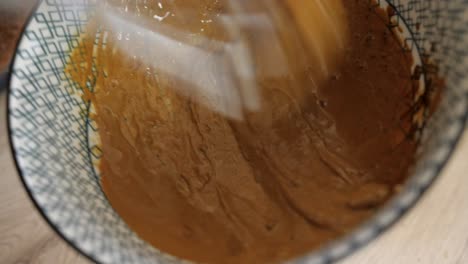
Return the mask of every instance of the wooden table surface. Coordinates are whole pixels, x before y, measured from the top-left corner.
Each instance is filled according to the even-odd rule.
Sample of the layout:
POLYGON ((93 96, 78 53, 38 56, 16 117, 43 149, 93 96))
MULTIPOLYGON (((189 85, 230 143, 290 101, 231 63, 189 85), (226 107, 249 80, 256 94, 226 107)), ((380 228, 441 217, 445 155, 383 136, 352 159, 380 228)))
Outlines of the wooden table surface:
MULTIPOLYGON (((371 244, 354 255, 344 260, 339 264, 411 264, 415 263, 430 264, 468 264, 468 133, 466 133, 456 152, 440 178, 433 187, 410 213, 393 228, 371 244)), ((89 262, 72 249, 60 238, 51 229, 41 217, 30 201, 20 182, 14 167, 8 144, 5 119, 6 99, 5 93, 0 93, 0 264, 27 264, 38 263, 49 264, 53 263, 62 264, 85 264, 89 262)))

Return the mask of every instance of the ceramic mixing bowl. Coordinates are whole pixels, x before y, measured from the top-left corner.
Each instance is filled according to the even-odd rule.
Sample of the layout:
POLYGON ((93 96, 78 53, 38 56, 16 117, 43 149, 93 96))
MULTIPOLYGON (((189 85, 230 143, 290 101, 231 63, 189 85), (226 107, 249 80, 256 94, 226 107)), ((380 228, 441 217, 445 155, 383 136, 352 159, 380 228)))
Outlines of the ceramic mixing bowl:
MULTIPOLYGON (((159 251, 138 238, 114 211, 101 190, 99 169, 96 165, 101 155, 96 124, 89 117, 93 107, 80 96, 84 89, 92 90, 92 79, 86 87, 80 87, 64 74, 64 69, 69 61, 70 52, 79 45, 80 38, 91 15, 86 0, 47 0, 40 3, 32 15, 19 44, 9 78, 8 101, 8 124, 12 151, 14 155, 18 172, 31 198, 40 212, 49 223, 67 242, 84 255, 99 263, 182 263, 178 259, 159 251)), ((385 1, 368 1, 371 9, 380 6, 386 8, 391 19, 388 27, 398 27, 403 41, 402 52, 411 52, 415 60, 419 78, 423 88, 419 97, 415 97, 414 111, 422 114, 425 119, 419 128, 421 144, 418 154, 418 160, 401 192, 371 219, 349 235, 316 252, 297 260, 297 263, 330 263, 348 255, 375 238, 387 229, 412 207, 435 180, 450 157, 463 131, 468 111, 468 2, 461 0, 399 0, 385 1), (441 103, 432 116, 426 100, 438 89, 431 84, 437 76, 444 79, 446 84, 441 103)))

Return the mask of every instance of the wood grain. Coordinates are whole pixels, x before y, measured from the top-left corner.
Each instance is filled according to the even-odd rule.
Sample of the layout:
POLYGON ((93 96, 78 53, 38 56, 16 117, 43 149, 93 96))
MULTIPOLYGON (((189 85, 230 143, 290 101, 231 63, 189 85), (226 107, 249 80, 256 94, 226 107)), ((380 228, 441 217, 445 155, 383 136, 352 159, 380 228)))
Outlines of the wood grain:
MULTIPOLYGON (((440 178, 414 209, 393 228, 368 246, 339 264, 411 264, 415 263, 432 264, 468 264, 468 133, 466 133, 456 152, 440 178)), ((14 167, 8 144, 5 117, 6 99, 4 93, 0 93, 0 264, 47 264, 51 263, 70 264, 85 264, 89 261, 78 254, 53 232, 41 217, 31 203, 20 182, 14 167)))

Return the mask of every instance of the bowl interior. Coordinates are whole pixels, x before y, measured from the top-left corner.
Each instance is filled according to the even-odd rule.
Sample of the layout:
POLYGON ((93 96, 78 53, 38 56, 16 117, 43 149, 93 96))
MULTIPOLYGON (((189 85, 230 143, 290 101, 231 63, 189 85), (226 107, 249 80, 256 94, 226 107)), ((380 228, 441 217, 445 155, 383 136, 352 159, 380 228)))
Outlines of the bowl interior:
MULTIPOLYGON (((153 248, 137 237, 111 208, 101 189, 96 164, 101 154, 96 124, 89 118, 93 106, 82 98, 83 90, 93 90, 93 80, 89 80, 86 87, 80 87, 64 73, 71 51, 80 44, 80 36, 86 29, 86 25, 91 16, 88 1, 57 0, 53 1, 42 1, 26 29, 18 48, 10 81, 8 110, 11 144, 19 173, 32 199, 50 224, 72 245, 93 260, 103 263, 179 263, 180 261, 153 248)), ((443 0, 396 0, 392 1, 369 1, 370 8, 380 6, 388 9, 391 17, 389 27, 401 27, 402 52, 413 52, 416 63, 414 68, 420 67, 422 74, 418 77, 423 85, 419 95, 415 95, 414 109, 423 115, 423 121, 417 127, 421 138, 420 158, 409 181, 402 192, 373 219, 348 237, 301 260, 310 263, 325 263, 341 258, 372 239, 389 226, 414 204, 436 177, 448 159, 464 127, 467 112, 468 68, 468 2, 460 0, 447 1, 443 0), (446 84, 440 104, 433 116, 426 100, 438 92, 437 87, 430 84, 437 78, 442 78, 446 84)))

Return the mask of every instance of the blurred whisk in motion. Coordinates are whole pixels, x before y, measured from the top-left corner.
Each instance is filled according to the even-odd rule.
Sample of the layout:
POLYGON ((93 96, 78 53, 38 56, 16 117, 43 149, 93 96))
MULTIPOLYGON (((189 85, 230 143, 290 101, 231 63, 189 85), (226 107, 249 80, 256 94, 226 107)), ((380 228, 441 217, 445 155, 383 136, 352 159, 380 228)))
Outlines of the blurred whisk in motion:
POLYGON ((105 35, 106 41, 128 57, 145 66, 148 71, 154 71, 178 81, 171 87, 178 93, 226 117, 236 120, 244 120, 246 113, 268 110, 268 101, 264 95, 268 92, 261 83, 267 80, 272 81, 279 78, 286 78, 290 81, 286 88, 282 87, 284 93, 301 105, 303 98, 317 90, 317 86, 332 73, 338 63, 345 46, 347 35, 345 11, 340 0, 319 0, 301 1, 297 0, 277 1, 258 0, 192 1, 173 0, 159 1, 115 1, 109 0, 101 3, 98 9, 98 23, 105 35))

